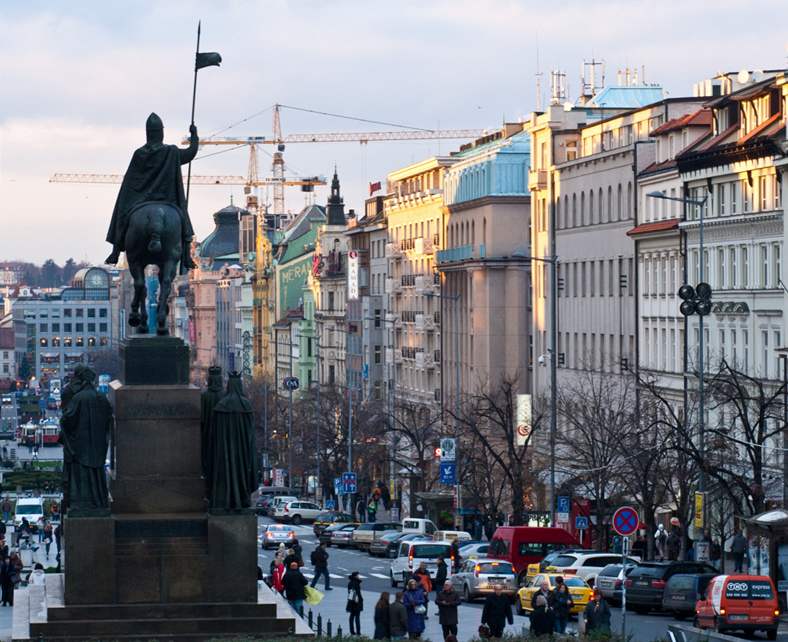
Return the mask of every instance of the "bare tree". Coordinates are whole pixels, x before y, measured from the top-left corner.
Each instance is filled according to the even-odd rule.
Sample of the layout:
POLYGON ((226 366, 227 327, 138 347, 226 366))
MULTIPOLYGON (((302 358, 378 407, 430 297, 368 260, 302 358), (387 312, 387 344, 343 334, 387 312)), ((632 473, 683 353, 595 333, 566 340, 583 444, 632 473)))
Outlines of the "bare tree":
POLYGON ((468 395, 462 402, 459 417, 451 410, 447 411, 477 441, 481 448, 480 454, 489 459, 502 474, 511 495, 512 524, 521 524, 524 518, 527 493, 531 490, 532 479, 528 462, 532 437, 539 428, 543 420, 543 414, 539 404, 535 404, 530 430, 524 438, 518 438, 518 429, 515 412, 518 389, 516 376, 503 378, 495 387, 483 387, 476 394, 468 395))

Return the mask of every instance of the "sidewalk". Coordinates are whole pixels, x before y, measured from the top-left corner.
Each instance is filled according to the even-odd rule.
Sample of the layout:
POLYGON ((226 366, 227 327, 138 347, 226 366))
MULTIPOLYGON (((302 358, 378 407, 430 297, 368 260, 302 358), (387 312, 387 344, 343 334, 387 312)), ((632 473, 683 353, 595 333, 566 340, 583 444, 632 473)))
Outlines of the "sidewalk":
MULTIPOLYGON (((311 607, 315 619, 318 613, 322 616, 324 631, 328 620, 332 621, 333 633, 336 634, 337 626, 341 626, 343 635, 347 635, 349 631, 348 616, 345 610, 347 599, 346 582, 338 582, 331 588, 335 589, 326 593, 321 603, 316 606, 304 605, 305 620, 311 607)), ((478 628, 481 622, 482 602, 477 605, 461 605, 459 611, 458 642, 464 642, 478 636, 478 628)), ((372 637, 374 631, 373 615, 375 604, 380 597, 380 593, 369 591, 362 591, 364 602, 364 609, 361 615, 361 634, 372 637)), ((439 642, 443 640, 442 630, 438 621, 437 607, 432 601, 428 606, 428 617, 422 639, 428 639, 434 642, 439 642)), ((506 625, 505 634, 521 634, 527 630, 528 619, 516 615, 513 609, 514 625, 506 625)), ((390 593, 390 601, 394 600, 394 589, 390 593)), ((322 591, 322 581, 316 588, 322 591)))

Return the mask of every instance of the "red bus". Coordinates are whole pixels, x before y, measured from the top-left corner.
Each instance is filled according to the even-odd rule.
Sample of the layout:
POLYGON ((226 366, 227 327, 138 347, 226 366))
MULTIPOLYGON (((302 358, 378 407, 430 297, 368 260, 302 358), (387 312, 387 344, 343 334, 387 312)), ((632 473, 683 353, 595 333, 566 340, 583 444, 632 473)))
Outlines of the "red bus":
POLYGON ((579 546, 575 537, 565 529, 554 527, 504 526, 497 528, 490 543, 488 557, 509 561, 521 580, 526 576, 528 564, 540 562, 545 556, 554 551, 579 546))

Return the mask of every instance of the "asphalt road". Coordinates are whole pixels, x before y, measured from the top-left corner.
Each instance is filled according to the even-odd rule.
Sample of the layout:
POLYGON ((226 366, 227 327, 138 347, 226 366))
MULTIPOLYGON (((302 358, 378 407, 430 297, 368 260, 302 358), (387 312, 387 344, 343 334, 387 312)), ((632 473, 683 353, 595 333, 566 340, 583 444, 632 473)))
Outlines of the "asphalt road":
MULTIPOLYGON (((373 557, 354 549, 339 549, 332 546, 329 550, 329 570, 332 587, 343 590, 330 593, 332 597, 339 595, 343 602, 347 583, 347 576, 354 571, 358 571, 362 578, 362 585, 365 592, 369 592, 371 597, 383 591, 392 591, 389 575, 389 559, 373 557)), ((654 613, 643 615, 627 612, 627 633, 634 640, 645 642, 668 638, 668 625, 676 622, 672 616, 660 613, 654 613)), ((311 580, 312 570, 309 560, 311 552, 318 543, 310 525, 293 527, 303 548, 304 567, 303 571, 311 580)), ((462 603, 459 614, 460 621, 466 620, 479 621, 483 605, 481 600, 472 604, 462 603)), ((259 549, 259 538, 258 545, 260 566, 267 575, 274 550, 264 551, 259 549)), ((612 624, 615 630, 621 631, 621 609, 613 608, 612 624)), ((777 639, 788 642, 788 625, 783 624, 777 639)), ((515 615, 515 627, 527 626, 528 618, 515 615)), ((258 528, 273 521, 267 518, 258 518, 258 528)), ((766 639, 760 633, 756 639, 766 639)), ((337 612, 341 614, 342 609, 338 607, 337 612)), ((433 640, 440 639, 432 635, 433 640)), ((322 582, 317 588, 322 589, 322 582)), ((332 612, 332 618, 337 616, 332 612)))

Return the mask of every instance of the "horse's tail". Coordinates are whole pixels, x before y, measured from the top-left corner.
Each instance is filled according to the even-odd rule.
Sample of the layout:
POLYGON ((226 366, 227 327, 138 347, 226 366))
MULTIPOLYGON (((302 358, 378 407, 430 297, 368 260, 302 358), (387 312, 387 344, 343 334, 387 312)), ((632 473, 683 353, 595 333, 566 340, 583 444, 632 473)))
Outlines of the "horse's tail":
POLYGON ((164 229, 164 212, 159 208, 154 208, 148 213, 146 230, 149 240, 147 248, 150 253, 157 254, 162 251, 161 236, 164 229))

